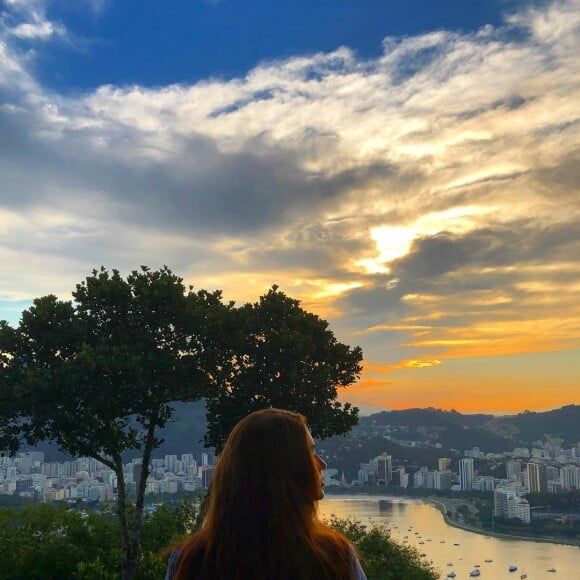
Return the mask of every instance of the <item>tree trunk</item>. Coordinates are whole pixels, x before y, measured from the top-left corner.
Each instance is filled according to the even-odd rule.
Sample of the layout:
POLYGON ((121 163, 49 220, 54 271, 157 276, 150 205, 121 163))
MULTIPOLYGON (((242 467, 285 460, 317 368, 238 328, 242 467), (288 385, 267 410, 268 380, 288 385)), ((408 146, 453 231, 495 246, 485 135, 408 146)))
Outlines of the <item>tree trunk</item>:
POLYGON ((132 524, 131 536, 135 566, 135 571, 140 552, 141 536, 142 523, 143 521, 144 498, 147 480, 150 472, 149 467, 151 456, 155 441, 154 435, 157 424, 157 417, 154 416, 150 418, 144 447, 141 472, 137 487, 135 510, 134 516, 132 524))
POLYGON ((196 532, 201 530, 204 521, 209 507, 209 502, 212 485, 211 481, 205 495, 203 496, 199 511, 196 516, 194 527, 194 531, 196 532))
POLYGON ((132 580, 135 575, 137 560, 137 556, 132 535, 130 532, 131 526, 127 503, 127 494, 123 471, 122 458, 119 456, 115 458, 115 470, 117 477, 118 494, 117 511, 119 517, 123 554, 123 561, 121 567, 121 580, 132 580))

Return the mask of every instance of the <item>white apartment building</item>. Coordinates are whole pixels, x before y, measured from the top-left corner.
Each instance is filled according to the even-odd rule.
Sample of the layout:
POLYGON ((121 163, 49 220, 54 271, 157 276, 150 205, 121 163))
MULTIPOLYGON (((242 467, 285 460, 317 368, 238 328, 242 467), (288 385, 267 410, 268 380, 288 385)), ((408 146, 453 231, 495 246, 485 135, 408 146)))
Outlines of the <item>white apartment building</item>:
POLYGON ((580 466, 566 465, 560 469, 560 483, 562 490, 568 491, 580 489, 580 466))
POLYGON ((509 519, 516 518, 527 524, 531 523, 531 515, 529 503, 525 498, 519 497, 516 491, 509 489, 498 489, 494 491, 494 516, 509 519))
POLYGON ((462 491, 471 491, 474 477, 474 463, 473 458, 467 457, 469 458, 464 458, 459 461, 459 475, 460 487, 462 491))

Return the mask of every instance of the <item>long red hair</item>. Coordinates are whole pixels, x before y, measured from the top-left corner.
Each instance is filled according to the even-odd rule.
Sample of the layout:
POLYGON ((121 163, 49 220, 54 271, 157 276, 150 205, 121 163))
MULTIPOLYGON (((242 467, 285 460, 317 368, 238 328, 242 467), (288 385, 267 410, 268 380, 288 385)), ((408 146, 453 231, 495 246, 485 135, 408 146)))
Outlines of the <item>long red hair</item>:
POLYGON ((208 509, 202 529, 189 537, 179 548, 180 555, 175 580, 195 578, 218 580, 353 579, 354 575, 352 548, 344 536, 317 519, 316 503, 322 493, 320 469, 303 416, 286 410, 264 409, 248 415, 234 427, 219 458, 212 483, 208 509))

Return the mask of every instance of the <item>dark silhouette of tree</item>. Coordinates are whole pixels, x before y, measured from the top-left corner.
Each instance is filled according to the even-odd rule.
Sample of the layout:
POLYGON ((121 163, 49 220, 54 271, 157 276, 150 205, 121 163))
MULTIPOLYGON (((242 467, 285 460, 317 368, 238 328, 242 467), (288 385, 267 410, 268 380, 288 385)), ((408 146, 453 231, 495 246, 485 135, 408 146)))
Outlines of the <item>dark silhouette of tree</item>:
POLYGON ((208 427, 205 443, 220 450, 232 427, 240 418, 259 408, 277 406, 303 413, 308 419, 314 436, 321 438, 348 432, 357 421, 358 408, 336 402, 338 388, 350 385, 360 376, 362 351, 338 342, 325 321, 301 308, 298 301, 290 299, 274 286, 258 303, 235 308, 233 303, 223 304, 220 292, 194 291, 166 267, 154 272, 143 266, 123 280, 118 271, 95 270, 73 292, 74 301, 63 301, 52 295, 36 299, 15 329, 0 321, 0 449, 15 453, 23 440, 32 445, 42 441, 52 441, 69 454, 93 457, 116 472, 118 496, 117 504, 123 552, 122 579, 133 579, 139 558, 144 498, 152 451, 162 443, 157 433, 174 417, 174 403, 206 399, 208 427), (137 450, 142 456, 142 470, 136 485, 135 505, 130 505, 123 467, 123 452, 137 450))
POLYGON ((155 433, 173 416, 172 401, 195 401, 206 395, 213 381, 212 369, 220 367, 219 356, 225 351, 218 343, 226 333, 223 327, 230 306, 222 305, 220 293, 186 290, 181 280, 166 267, 154 272, 143 266, 123 280, 118 271, 96 270, 73 291, 74 302, 62 301, 51 295, 36 299, 32 307, 23 312, 19 326, 14 330, 4 322, 0 328, 0 350, 3 354, 0 366, 0 449, 16 450, 21 439, 32 445, 42 440, 54 441, 67 453, 95 458, 116 472, 118 492, 118 510, 124 556, 122 578, 132 578, 138 561, 146 481, 149 474, 151 451, 161 443, 155 433), (139 450, 143 457, 141 475, 136 487, 136 506, 129 506, 122 454, 131 449, 139 450))
POLYGON ((347 403, 343 405, 337 401, 338 387, 346 387, 357 380, 361 371, 362 350, 358 347, 352 348, 337 341, 327 322, 301 308, 299 301, 290 298, 274 287, 256 303, 244 305, 235 312, 238 323, 233 326, 239 330, 231 338, 231 362, 228 375, 206 397, 208 428, 204 441, 219 452, 233 427, 242 418, 255 410, 271 407, 285 408, 305 415, 314 438, 322 438, 347 433, 358 422, 358 409, 347 403))

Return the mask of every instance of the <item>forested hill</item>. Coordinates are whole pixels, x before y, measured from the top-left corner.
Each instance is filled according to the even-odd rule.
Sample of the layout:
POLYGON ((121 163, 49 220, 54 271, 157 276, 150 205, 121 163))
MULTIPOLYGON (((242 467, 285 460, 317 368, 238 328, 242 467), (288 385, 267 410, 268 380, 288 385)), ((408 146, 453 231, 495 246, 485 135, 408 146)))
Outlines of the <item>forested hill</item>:
MULTIPOLYGON (((360 418, 359 424, 346 438, 368 440, 380 435, 381 441, 389 428, 406 426, 406 430, 393 433, 392 439, 423 441, 440 444, 445 448, 454 448, 462 451, 477 446, 485 452, 498 452, 510 450, 518 446, 530 447, 534 441, 541 440, 547 435, 561 437, 565 443, 571 445, 580 441, 580 405, 569 405, 556 410, 539 413, 527 411, 516 415, 499 417, 483 414, 465 415, 455 411, 446 411, 430 408, 382 412, 360 418)), ((154 458, 170 453, 177 454, 192 452, 198 456, 204 448, 201 442, 206 430, 205 408, 202 402, 194 403, 181 403, 177 405, 175 417, 160 434, 164 441, 159 449, 153 450, 154 458)), ((62 460, 63 456, 55 448, 44 445, 39 447, 47 451, 47 460, 62 460)), ((324 446, 334 447, 329 439, 324 446)))
POLYGON ((511 449, 515 446, 531 446, 534 441, 542 440, 545 436, 560 437, 566 444, 571 445, 580 441, 580 405, 569 405, 558 409, 545 412, 533 412, 527 411, 514 415, 498 416, 483 414, 464 415, 456 411, 444 411, 432 408, 422 409, 418 408, 399 411, 385 411, 361 418, 355 432, 356 436, 368 436, 391 426, 396 432, 395 439, 428 440, 440 443, 444 446, 464 450, 476 445, 484 451, 502 451, 511 449), (406 427, 406 431, 401 431, 400 427, 406 427))

